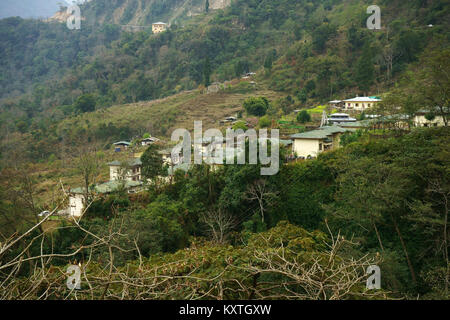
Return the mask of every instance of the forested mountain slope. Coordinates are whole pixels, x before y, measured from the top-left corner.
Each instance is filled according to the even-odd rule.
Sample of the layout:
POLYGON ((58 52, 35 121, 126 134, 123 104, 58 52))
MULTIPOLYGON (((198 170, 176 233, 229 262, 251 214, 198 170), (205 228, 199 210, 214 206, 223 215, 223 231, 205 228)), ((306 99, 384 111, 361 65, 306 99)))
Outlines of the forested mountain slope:
MULTIPOLYGON (((17 131, 38 133, 42 129, 76 113, 75 102, 83 94, 93 94, 97 109, 119 104, 156 99, 218 81, 230 80, 250 71, 258 71, 258 83, 269 89, 281 91, 295 98, 295 106, 300 107, 334 98, 342 98, 357 94, 379 94, 390 88, 395 80, 427 50, 440 50, 449 45, 449 0, 422 1, 376 0, 382 11, 382 31, 367 30, 366 21, 369 16, 365 11, 372 1, 350 0, 320 0, 316 1, 296 0, 236 0, 222 10, 211 10, 185 20, 179 25, 175 20, 168 31, 154 36, 150 28, 139 32, 124 32, 119 24, 138 23, 149 23, 155 20, 163 20, 187 3, 182 1, 139 1, 140 8, 164 5, 159 10, 149 10, 150 18, 137 18, 147 10, 136 9, 129 19, 122 19, 132 2, 94 0, 82 6, 83 21, 81 30, 69 30, 64 23, 54 22, 49 23, 13 18, 0 20, 0 105, 1 136, 17 131), (116 14, 120 8, 124 12, 122 16, 116 14)), ((200 6, 200 2, 189 2, 189 6, 200 6)))

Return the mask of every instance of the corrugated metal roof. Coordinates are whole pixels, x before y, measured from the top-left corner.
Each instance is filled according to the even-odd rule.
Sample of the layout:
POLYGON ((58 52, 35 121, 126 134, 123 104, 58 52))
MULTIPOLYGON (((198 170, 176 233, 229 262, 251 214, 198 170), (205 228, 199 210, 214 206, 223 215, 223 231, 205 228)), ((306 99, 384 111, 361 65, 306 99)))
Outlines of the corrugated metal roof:
MULTIPOLYGON (((102 184, 97 185, 93 188, 90 188, 90 191, 93 191, 99 193, 110 193, 116 191, 119 187, 123 185, 126 189, 139 186, 143 184, 142 182, 138 181, 127 181, 129 180, 123 181, 113 180, 102 184)), ((76 194, 82 194, 86 191, 84 187, 79 187, 81 188, 76 188, 71 190, 70 192, 76 194)))
MULTIPOLYGON (((127 165, 132 166, 138 166, 142 165, 142 162, 140 158, 136 158, 127 161, 127 165)), ((123 162, 116 160, 106 164, 109 166, 122 166, 123 162)))
POLYGON ((131 143, 126 141, 120 141, 112 144, 117 145, 125 145, 129 146, 131 143))
POLYGON ((327 126, 311 131, 292 135, 291 138, 294 139, 325 139, 329 136, 336 133, 343 133, 348 131, 347 129, 339 127, 340 126, 327 126))
POLYGON ((380 99, 376 99, 372 97, 356 97, 351 99, 345 100, 343 101, 345 102, 379 102, 382 100, 380 99))

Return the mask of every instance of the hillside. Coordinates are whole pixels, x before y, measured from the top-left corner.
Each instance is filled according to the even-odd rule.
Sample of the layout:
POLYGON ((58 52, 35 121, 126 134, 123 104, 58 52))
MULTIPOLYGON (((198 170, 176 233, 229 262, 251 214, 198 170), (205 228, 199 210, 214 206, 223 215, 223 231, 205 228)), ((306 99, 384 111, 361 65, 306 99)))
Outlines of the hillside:
POLYGON ((258 314, 258 307, 274 307, 268 318, 285 319, 278 312, 291 304, 277 306, 269 300, 415 300, 450 299, 449 213, 450 193, 450 0, 190 0, 92 0, 81 5, 82 19, 80 31, 66 27, 64 9, 47 21, 12 17, 0 21, 0 300, 172 300, 163 311, 168 318, 221 318, 233 314, 240 318, 258 314), (250 129, 233 149, 228 138, 223 151, 223 141, 204 139, 200 146, 196 134, 177 156, 171 136, 193 129, 195 121, 202 121, 203 136, 224 134, 227 128, 250 129), (366 8, 374 2, 381 7, 381 30, 368 30, 366 8), (168 29, 151 31, 153 21, 168 21, 168 29), (254 305, 226 304, 228 300, 256 301, 254 305), (207 300, 217 300, 223 307, 207 307, 207 300), (230 149, 240 161, 230 163, 230 149))
MULTIPOLYGON (((157 21, 164 21, 168 23, 176 23, 185 19, 205 12, 205 0, 95 0, 83 7, 83 11, 88 21, 98 24, 102 24, 106 23, 113 24, 127 24, 141 26, 148 26, 157 21)), ((212 10, 222 9, 228 6, 232 0, 210 0, 209 8, 212 10)))
MULTIPOLYGON (((141 23, 137 15, 132 14, 128 22, 115 21, 116 12, 127 11, 131 1, 111 1, 109 7, 104 0, 95 0, 82 5, 83 21, 81 30, 71 31, 62 23, 9 18, 0 20, 0 96, 0 138, 25 135, 31 141, 42 144, 41 137, 48 136, 61 141, 66 133, 55 131, 61 121, 67 118, 77 118, 79 113, 93 110, 77 110, 77 101, 87 95, 95 99, 94 109, 104 113, 111 105, 122 105, 154 100, 203 87, 215 81, 222 82, 239 78, 246 72, 257 71, 256 81, 261 88, 279 92, 280 96, 289 97, 290 105, 286 109, 281 102, 273 101, 276 114, 286 115, 295 109, 307 108, 336 98, 340 99, 362 94, 379 95, 391 89, 394 83, 410 70, 420 69, 418 62, 427 50, 441 50, 449 45, 448 20, 450 7, 447 0, 422 2, 378 1, 383 13, 383 30, 371 31, 366 28, 368 1, 349 0, 291 1, 250 1, 236 0, 222 10, 211 10, 186 19, 181 26, 174 21, 169 31, 154 36, 149 28, 139 32, 125 32, 119 23, 141 23)), ((185 6, 197 5, 195 2, 166 1, 160 16, 149 19, 164 20, 185 6)), ((157 2, 140 1, 148 8, 157 2)), ((49 153, 41 152, 37 158, 45 158, 49 153)), ((142 8, 135 13, 148 12, 142 8)))

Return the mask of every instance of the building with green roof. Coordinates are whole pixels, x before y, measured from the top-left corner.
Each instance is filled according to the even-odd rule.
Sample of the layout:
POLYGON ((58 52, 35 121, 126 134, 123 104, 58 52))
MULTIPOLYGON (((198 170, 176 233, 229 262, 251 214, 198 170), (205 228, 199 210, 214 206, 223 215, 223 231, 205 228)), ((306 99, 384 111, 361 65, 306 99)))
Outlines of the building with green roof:
POLYGON ((306 132, 295 134, 290 137, 293 141, 292 150, 294 154, 298 157, 303 158, 311 158, 316 157, 322 152, 336 149, 340 147, 340 139, 341 135, 347 132, 354 130, 346 128, 338 126, 335 125, 331 126, 325 126, 318 129, 306 132))

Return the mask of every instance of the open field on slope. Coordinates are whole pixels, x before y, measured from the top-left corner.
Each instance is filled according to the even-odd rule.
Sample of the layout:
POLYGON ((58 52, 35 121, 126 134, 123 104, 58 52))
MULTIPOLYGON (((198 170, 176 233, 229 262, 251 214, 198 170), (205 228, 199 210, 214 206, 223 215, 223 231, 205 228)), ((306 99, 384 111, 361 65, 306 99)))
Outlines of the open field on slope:
POLYGON ((157 137, 164 138, 170 137, 171 132, 175 129, 180 128, 193 129, 194 121, 202 120, 204 129, 213 128, 220 128, 219 122, 223 117, 234 115, 242 108, 243 101, 250 96, 263 96, 273 101, 283 96, 282 94, 273 91, 261 89, 256 89, 248 93, 232 93, 222 92, 210 94, 201 94, 199 90, 184 92, 167 98, 130 104, 113 106, 109 108, 98 110, 92 113, 86 113, 63 121, 59 127, 60 131, 64 128, 70 129, 74 126, 80 127, 95 127, 103 123, 108 124, 110 122, 117 126, 127 126, 143 132, 148 132, 157 137))

